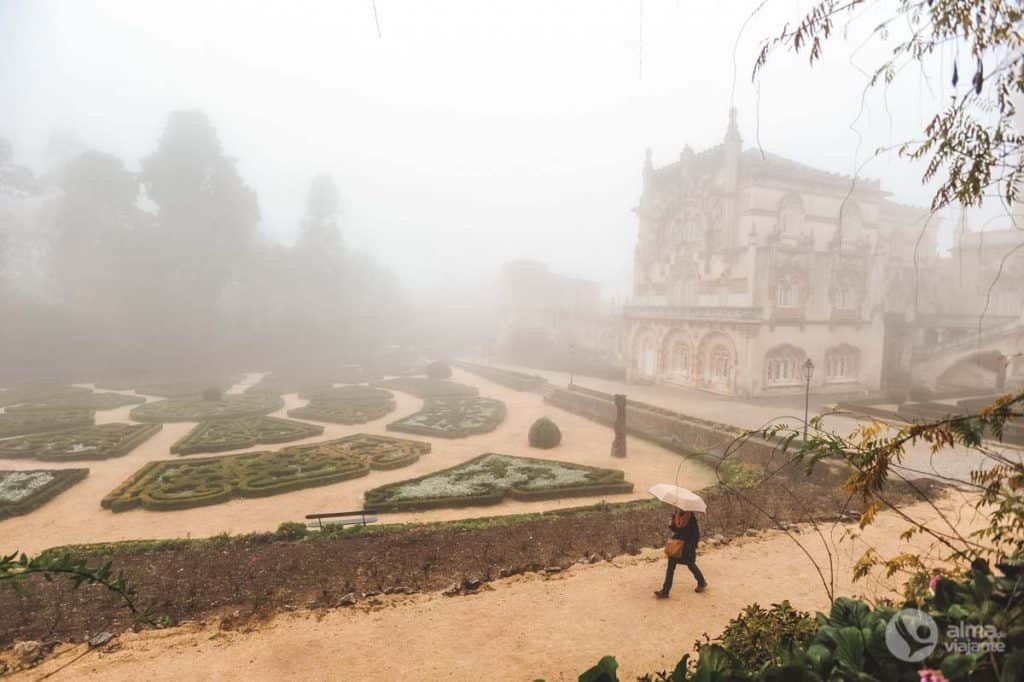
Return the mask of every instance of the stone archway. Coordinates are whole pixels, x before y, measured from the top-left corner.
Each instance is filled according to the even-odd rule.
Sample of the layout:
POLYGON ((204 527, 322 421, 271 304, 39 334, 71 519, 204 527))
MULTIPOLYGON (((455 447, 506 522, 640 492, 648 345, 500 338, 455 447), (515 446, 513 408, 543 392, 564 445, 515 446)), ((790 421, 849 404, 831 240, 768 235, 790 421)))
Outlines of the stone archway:
POLYGON ((694 376, 694 365, 695 361, 693 345, 687 332, 681 329, 676 329, 667 334, 661 346, 661 363, 662 375, 666 380, 679 384, 691 384, 694 376))
POLYGON ((638 377, 652 380, 656 378, 659 370, 658 353, 658 335, 653 327, 645 326, 636 330, 631 348, 632 368, 638 377))
POLYGON ((936 386, 974 389, 983 390, 1001 390, 1006 381, 1009 363, 1005 355, 998 350, 986 350, 969 354, 960 358, 939 375, 936 380, 936 386))
POLYGON ((719 393, 736 394, 736 379, 738 358, 737 347, 735 342, 730 335, 723 331, 710 331, 703 336, 698 346, 696 357, 697 361, 695 383, 699 386, 719 393))

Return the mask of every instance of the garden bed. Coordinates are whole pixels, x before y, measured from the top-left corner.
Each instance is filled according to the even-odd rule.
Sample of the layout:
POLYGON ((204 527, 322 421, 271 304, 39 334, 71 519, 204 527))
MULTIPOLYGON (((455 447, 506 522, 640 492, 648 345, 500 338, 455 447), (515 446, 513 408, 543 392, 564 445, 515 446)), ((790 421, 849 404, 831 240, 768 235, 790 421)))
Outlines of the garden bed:
POLYGON ((75 469, 0 471, 0 520, 11 516, 27 514, 88 476, 89 469, 75 469))
POLYGON ((410 480, 397 482, 365 492, 365 508, 369 511, 406 511, 447 507, 460 507, 497 504, 507 497, 523 501, 532 501, 559 498, 631 493, 635 486, 625 480, 621 470, 604 469, 565 462, 487 453, 459 465, 410 480))
POLYGON ((5 408, 5 413, 14 414, 47 411, 55 411, 79 409, 94 411, 109 410, 132 405, 137 405, 145 402, 145 397, 116 393, 96 393, 95 392, 76 392, 23 403, 5 408))
POLYGON ((62 384, 41 383, 37 384, 20 384, 0 389, 0 407, 29 402, 37 402, 64 396, 80 394, 82 395, 92 393, 88 388, 62 384))
POLYGON ((470 397, 477 396, 479 392, 476 387, 446 380, 442 380, 419 377, 396 377, 376 383, 379 386, 407 393, 423 399, 446 397, 470 397))
POLYGON ((454 362, 453 365, 466 371, 477 375, 511 389, 519 391, 532 391, 541 389, 548 381, 540 376, 521 372, 467 362, 454 362))
POLYGON ((91 426, 94 422, 94 412, 86 410, 67 410, 63 411, 52 411, 30 412, 19 414, 0 414, 0 438, 58 431, 87 426, 91 426))
POLYGON ((290 420, 264 416, 253 416, 233 419, 216 419, 202 422, 171 446, 170 451, 175 454, 184 455, 198 453, 213 453, 246 448, 261 444, 273 444, 294 441, 323 434, 323 427, 290 420))
POLYGON ((459 438, 493 431, 505 419, 506 411, 504 403, 496 399, 476 397, 466 398, 435 398, 427 400, 421 410, 400 420, 388 424, 386 428, 390 430, 420 435, 449 438, 459 438))
POLYGON ((138 507, 160 511, 167 511, 221 503, 236 497, 261 497, 338 482, 367 475, 373 469, 396 469, 411 464, 430 451, 430 443, 366 434, 357 434, 336 440, 287 447, 275 452, 262 451, 218 457, 150 462, 103 499, 101 505, 117 513, 138 507))
POLYGON ((146 403, 133 409, 130 414, 133 420, 143 422, 196 422, 214 419, 222 419, 264 415, 282 408, 284 404, 279 396, 246 394, 224 396, 219 400, 185 399, 172 399, 146 403))
POLYGON ((0 458, 16 459, 23 458, 57 462, 100 460, 123 456, 161 430, 162 424, 135 424, 113 423, 83 427, 65 431, 24 436, 0 440, 0 458))

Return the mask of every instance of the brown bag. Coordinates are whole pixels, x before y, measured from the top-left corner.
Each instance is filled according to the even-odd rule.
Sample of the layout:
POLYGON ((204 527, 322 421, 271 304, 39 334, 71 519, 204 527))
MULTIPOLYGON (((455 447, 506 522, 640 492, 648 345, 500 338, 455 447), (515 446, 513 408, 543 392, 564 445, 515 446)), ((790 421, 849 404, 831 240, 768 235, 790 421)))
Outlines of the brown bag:
POLYGON ((667 557, 675 559, 680 559, 683 553, 685 544, 683 540, 675 539, 668 539, 665 544, 664 551, 667 557))

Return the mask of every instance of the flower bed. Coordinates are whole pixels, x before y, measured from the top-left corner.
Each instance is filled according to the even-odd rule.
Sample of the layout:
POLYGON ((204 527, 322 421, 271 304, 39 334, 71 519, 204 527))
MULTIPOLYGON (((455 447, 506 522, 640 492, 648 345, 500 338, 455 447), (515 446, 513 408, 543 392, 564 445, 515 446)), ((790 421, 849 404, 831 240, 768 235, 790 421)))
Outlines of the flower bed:
POLYGON ((68 410, 79 409, 95 411, 115 409, 130 405, 137 405, 145 402, 145 397, 116 393, 108 393, 76 392, 44 399, 34 402, 28 402, 5 408, 6 413, 13 414, 58 410, 68 410))
POLYGON ((21 458, 60 462, 69 461, 99 460, 123 456, 161 430, 161 424, 132 424, 114 423, 86 427, 53 433, 32 435, 0 440, 0 458, 16 459, 21 458))
POLYGON ((511 389, 519 391, 530 391, 538 389, 547 383, 546 379, 540 376, 521 372, 467 362, 454 362, 455 366, 511 389))
POLYGON ((165 400, 146 403, 133 409, 130 414, 133 420, 143 422, 195 422, 213 419, 223 419, 262 415, 280 409, 284 404, 279 396, 246 394, 223 396, 222 400, 210 401, 198 399, 181 399, 165 400))
POLYGON ((475 397, 467 398, 435 398, 427 400, 422 409, 416 413, 387 425, 388 430, 431 436, 449 438, 458 438, 492 431, 505 419, 506 409, 504 403, 496 399, 475 397))
POLYGON ((171 446, 170 451, 179 455, 220 452, 245 448, 260 444, 284 443, 323 434, 323 427, 290 420, 264 416, 254 416, 234 419, 218 419, 202 422, 171 446))
POLYGON ((487 453, 457 466, 420 477, 375 488, 365 493, 365 508, 370 511, 405 511, 447 507, 456 507, 497 504, 507 497, 526 501, 559 498, 629 493, 633 491, 633 484, 625 480, 621 470, 604 469, 564 462, 487 453))
POLYGON ((64 430, 86 426, 91 426, 94 422, 94 413, 87 410, 54 411, 29 412, 20 414, 0 414, 0 438, 64 430))
POLYGON ((89 469, 59 469, 50 470, 0 471, 0 519, 12 516, 25 514, 33 510, 86 477, 89 473, 89 469))
POLYGON ((297 418, 344 424, 360 424, 383 417, 395 409, 396 404, 391 393, 387 391, 362 385, 348 385, 323 389, 300 394, 300 397, 310 399, 310 404, 289 410, 287 415, 297 418))
POLYGON ((422 399, 449 397, 469 397, 478 395, 479 391, 475 387, 450 381, 431 379, 420 377, 397 377, 378 382, 377 386, 392 389, 411 394, 422 399))
POLYGON ((275 452, 263 451, 218 457, 150 462, 103 499, 102 506, 116 512, 142 507, 153 510, 166 511, 220 503, 236 497, 260 497, 338 482, 366 475, 373 469, 394 469, 411 464, 430 451, 430 443, 365 434, 356 434, 336 440, 287 447, 275 452))

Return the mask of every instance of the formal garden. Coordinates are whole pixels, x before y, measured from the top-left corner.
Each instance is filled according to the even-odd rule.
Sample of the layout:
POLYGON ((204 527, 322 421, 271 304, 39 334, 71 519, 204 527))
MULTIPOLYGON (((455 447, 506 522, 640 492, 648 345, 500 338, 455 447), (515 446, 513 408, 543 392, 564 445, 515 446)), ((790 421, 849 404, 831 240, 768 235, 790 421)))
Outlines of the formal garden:
POLYGON ((89 474, 89 469, 77 469, 0 471, 0 519, 28 513, 85 478, 89 474))
POLYGON ((430 443, 366 434, 356 434, 335 440, 287 447, 275 452, 262 451, 217 457, 149 462, 102 500, 102 507, 118 512, 140 507, 160 512, 221 503, 237 497, 263 497, 342 481, 367 475, 373 469, 385 470, 409 466, 431 450, 430 443))
POLYGON ((598 468, 566 462, 487 453, 459 465, 416 478, 379 487, 365 492, 365 508, 374 511, 402 511, 497 504, 507 497, 523 501, 532 501, 559 498, 631 493, 634 485, 624 479, 624 473, 620 470, 598 468))
POLYGON ((74 392, 43 398, 6 407, 5 412, 11 414, 46 411, 78 409, 96 411, 115 409, 122 407, 141 404, 145 402, 145 397, 120 393, 97 393, 85 391, 74 392))
POLYGON ((386 390, 362 385, 345 385, 336 387, 326 388, 300 393, 299 396, 311 401, 305 406, 289 410, 288 415, 295 418, 349 425, 360 424, 384 417, 395 409, 396 404, 392 394, 386 390))
POLYGON ((25 403, 42 401, 58 397, 77 394, 82 395, 91 393, 90 389, 65 384, 45 383, 35 383, 33 384, 19 384, 0 389, 0 407, 25 403))
POLYGON ((547 380, 538 375, 468 362, 458 362, 454 365, 461 369, 517 391, 535 391, 547 384, 547 380))
POLYGON ((170 399, 145 403, 133 409, 130 414, 133 420, 143 422, 195 422, 213 419, 223 419, 262 415, 281 409, 285 405, 280 397, 268 394, 220 395, 219 399, 211 400, 199 398, 186 398, 170 399))
POLYGON ((51 410, 13 414, 7 412, 5 407, 5 413, 0 414, 0 438, 57 431, 87 426, 91 426, 94 422, 94 412, 87 410, 51 410))
POLYGON ((477 397, 428 398, 421 410, 404 418, 388 424, 386 429, 406 433, 447 438, 459 438, 493 431, 505 419, 506 411, 504 403, 496 399, 477 397))
POLYGON ((64 431, 23 436, 0 440, 0 458, 17 459, 30 459, 59 462, 109 459, 125 455, 161 430, 162 424, 136 424, 113 423, 87 426, 64 431))
POLYGON ((273 444, 294 441, 323 434, 323 427, 296 421, 266 416, 252 416, 232 419, 217 419, 201 422, 191 431, 172 445, 170 451, 175 454, 184 455, 198 453, 212 453, 240 449, 262 444, 273 444))
POLYGON ((396 377, 378 382, 378 386, 399 391, 413 395, 424 400, 432 398, 451 397, 469 397, 478 395, 479 390, 475 387, 442 379, 406 376, 407 377, 396 377))
POLYGON ((210 387, 226 387, 234 385, 240 379, 242 375, 217 375, 204 378, 172 379, 174 378, 143 377, 98 381, 94 384, 100 389, 117 391, 134 390, 137 394, 167 398, 180 398, 197 397, 210 387))

